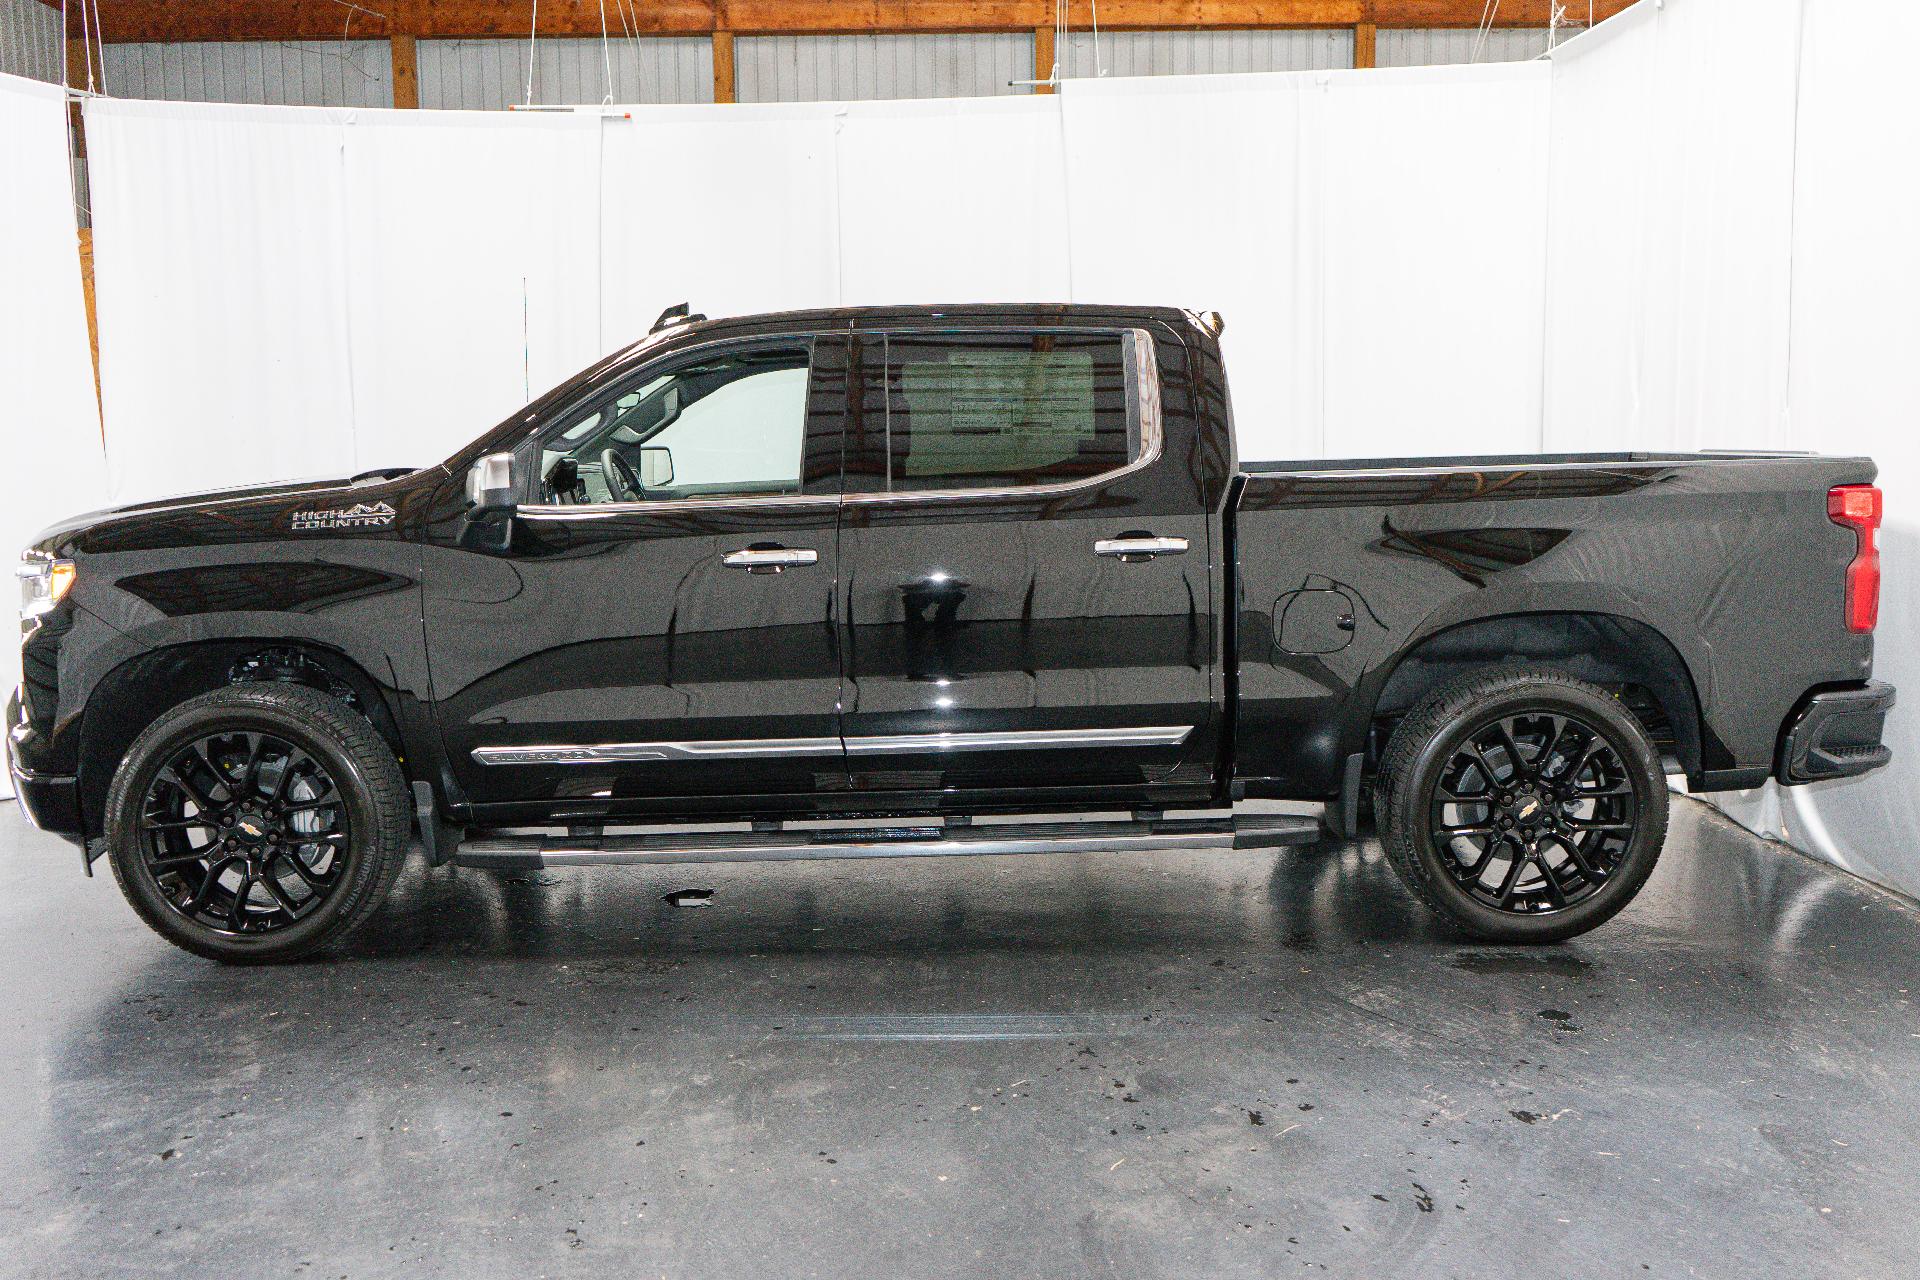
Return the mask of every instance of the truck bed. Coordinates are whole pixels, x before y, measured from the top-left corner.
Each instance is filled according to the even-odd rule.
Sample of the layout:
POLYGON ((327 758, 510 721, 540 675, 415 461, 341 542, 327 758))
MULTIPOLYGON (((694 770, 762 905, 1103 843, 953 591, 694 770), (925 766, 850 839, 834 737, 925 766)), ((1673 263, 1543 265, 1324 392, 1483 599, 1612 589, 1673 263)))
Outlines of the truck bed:
POLYGON ((1673 716, 1673 744, 1697 787, 1754 786, 1770 775, 1782 725, 1809 688, 1865 679, 1871 668, 1872 637, 1844 626, 1845 571, 1856 551, 1855 533, 1829 520, 1826 495, 1834 486, 1871 483, 1877 471, 1869 459, 1751 451, 1735 453, 1611 453, 1321 460, 1246 464, 1232 498, 1233 554, 1240 606, 1236 621, 1241 769, 1282 780, 1276 791, 1335 786, 1371 715, 1395 710, 1394 673, 1453 649, 1482 664, 1524 659, 1546 626, 1588 630, 1571 647, 1682 672, 1667 700, 1692 703, 1698 714, 1673 716))

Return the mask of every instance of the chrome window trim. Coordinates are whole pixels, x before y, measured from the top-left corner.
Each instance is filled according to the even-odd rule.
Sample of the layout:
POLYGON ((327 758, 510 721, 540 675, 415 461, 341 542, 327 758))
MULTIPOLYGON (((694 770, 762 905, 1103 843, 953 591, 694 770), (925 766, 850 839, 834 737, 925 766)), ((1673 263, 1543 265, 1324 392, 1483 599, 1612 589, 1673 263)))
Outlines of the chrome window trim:
MULTIPOLYGON (((1071 332, 1120 334, 1125 362, 1132 375, 1127 387, 1129 410, 1139 423, 1139 455, 1122 466, 1089 477, 1046 484, 902 492, 765 496, 744 498, 688 499, 573 505, 522 505, 515 514, 534 520, 601 519, 640 514, 818 505, 970 500, 1016 497, 1053 497, 1109 484, 1157 463, 1165 445, 1156 350, 1151 332, 1143 328, 1115 329, 1073 326, 1071 332)), ((948 330, 899 330, 911 334, 1027 332, 1038 329, 979 327, 948 330)), ((729 339, 675 350, 672 357, 740 343, 747 339, 729 339)), ((811 340, 844 332, 833 330, 791 335, 811 340)), ((765 335, 752 341, 769 341, 765 335)))
MULTIPOLYGON (((1118 330, 1122 340, 1124 364, 1133 374, 1127 387, 1129 411, 1139 424, 1140 455, 1123 465, 1087 478, 1043 484, 959 489, 841 494, 843 502, 862 505, 896 502, 943 501, 1007 497, 1050 497, 1108 484, 1154 464, 1162 454, 1164 439, 1156 353, 1151 332, 1138 327, 1118 330)), ((940 333, 1027 332, 1026 328, 1006 329, 947 329, 940 333)), ((1117 332, 1110 329, 1076 327, 1073 332, 1117 332)), ((921 330, 902 330, 904 336, 921 337, 921 330)))
POLYGON ((1014 749, 1059 749, 1108 746, 1153 747, 1179 746, 1191 736, 1193 726, 1147 726, 1126 728, 1005 731, 887 735, 846 738, 833 737, 510 746, 473 747, 469 755, 480 765, 579 765, 737 758, 774 758, 839 754, 859 756, 1014 749))
MULTIPOLYGON (((767 495, 740 498, 688 499, 589 504, 522 504, 514 514, 536 520, 613 518, 625 515, 679 511, 803 505, 837 505, 840 493, 767 495)), ((630 367, 616 380, 617 387, 644 380, 661 364, 735 347, 804 342, 809 346, 809 396, 813 364, 811 348, 822 338, 851 336, 847 328, 802 329, 789 333, 746 335, 699 342, 661 353, 658 359, 630 367)), ((566 406, 557 416, 563 417, 598 399, 605 389, 597 389, 566 406)), ((522 439, 516 449, 545 435, 547 428, 543 426, 522 439)), ((802 418, 802 467, 805 463, 806 420, 802 418)))

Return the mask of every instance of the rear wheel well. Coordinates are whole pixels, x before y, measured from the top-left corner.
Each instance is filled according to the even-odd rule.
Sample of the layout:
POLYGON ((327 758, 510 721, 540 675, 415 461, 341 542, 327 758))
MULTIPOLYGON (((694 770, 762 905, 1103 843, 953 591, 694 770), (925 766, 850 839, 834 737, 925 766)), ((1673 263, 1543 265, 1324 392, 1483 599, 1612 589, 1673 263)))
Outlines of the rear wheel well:
POLYGON ((1690 782, 1699 783, 1702 766, 1700 709, 1697 692, 1683 658, 1667 639, 1647 624, 1610 614, 1559 612, 1508 615, 1465 623, 1428 636, 1401 656, 1375 704, 1367 755, 1375 761, 1400 718, 1434 692, 1470 674, 1495 666, 1518 664, 1561 671, 1612 692, 1640 722, 1662 754, 1677 757, 1690 782))
POLYGON ((309 687, 337 699, 367 718, 404 766, 405 755, 398 727, 378 686, 357 663, 336 651, 311 644, 281 640, 221 640, 165 647, 134 658, 106 675, 90 699, 85 713, 78 781, 83 823, 90 836, 101 832, 106 797, 114 773, 135 738, 163 714, 191 698, 231 685, 279 682, 309 687))

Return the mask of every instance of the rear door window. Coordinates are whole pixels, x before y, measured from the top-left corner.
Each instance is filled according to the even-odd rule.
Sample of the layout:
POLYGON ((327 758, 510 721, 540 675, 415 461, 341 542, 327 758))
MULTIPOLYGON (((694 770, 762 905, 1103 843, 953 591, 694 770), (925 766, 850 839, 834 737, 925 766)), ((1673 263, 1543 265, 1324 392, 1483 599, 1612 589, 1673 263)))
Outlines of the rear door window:
POLYGON ((880 378, 883 387, 867 386, 869 440, 878 425, 886 445, 885 490, 895 492, 1028 487, 1089 478, 1124 467, 1136 456, 1138 433, 1129 397, 1125 346, 1119 334, 1050 331, 1019 333, 889 334, 880 345, 883 369, 866 368, 866 379, 880 378), (884 423, 872 423, 872 409, 882 410, 884 423))

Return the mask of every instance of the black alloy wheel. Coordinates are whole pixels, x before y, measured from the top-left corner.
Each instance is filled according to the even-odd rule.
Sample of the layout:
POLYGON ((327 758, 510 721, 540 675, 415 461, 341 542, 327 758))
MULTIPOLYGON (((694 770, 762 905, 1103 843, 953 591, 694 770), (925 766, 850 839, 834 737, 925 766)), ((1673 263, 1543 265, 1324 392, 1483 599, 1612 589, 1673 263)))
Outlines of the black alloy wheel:
POLYGON ((1611 692, 1554 670, 1495 669, 1445 687, 1415 706, 1398 724, 1380 760, 1374 791, 1376 822, 1389 863, 1418 899, 1474 937, 1513 942, 1553 942, 1576 936, 1611 918, 1635 896, 1656 863, 1665 838, 1668 802, 1664 768, 1644 726, 1611 692))
POLYGON ((1637 824, 1637 805, 1621 754, 1597 728, 1573 716, 1544 711, 1500 716, 1465 735, 1437 777, 1431 798, 1431 840, 1457 883, 1478 901, 1500 911, 1539 915, 1564 910, 1585 900, 1602 887, 1625 855, 1637 824))
POLYGON ((293 959, 329 945, 358 927, 386 895, 403 864, 413 826, 406 782, 392 750, 367 718, 333 696, 305 686, 264 682, 231 686, 192 698, 161 715, 129 747, 114 776, 105 804, 105 841, 109 859, 124 895, 149 926, 173 943, 202 956, 228 962, 255 963, 293 959))
POLYGON ((313 914, 342 883, 353 832, 335 778, 309 753, 280 737, 250 729, 200 737, 175 751, 147 788, 140 821, 142 853, 171 910, 208 928, 237 935, 283 929, 313 914))

